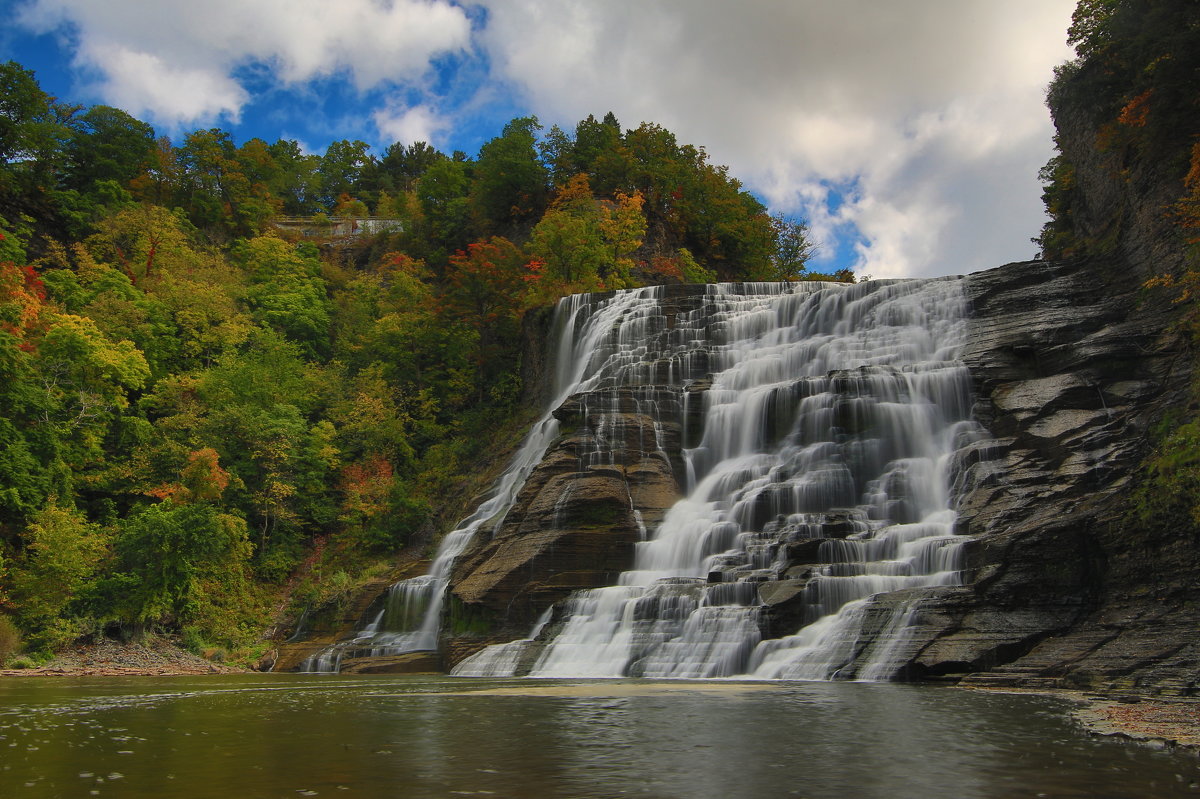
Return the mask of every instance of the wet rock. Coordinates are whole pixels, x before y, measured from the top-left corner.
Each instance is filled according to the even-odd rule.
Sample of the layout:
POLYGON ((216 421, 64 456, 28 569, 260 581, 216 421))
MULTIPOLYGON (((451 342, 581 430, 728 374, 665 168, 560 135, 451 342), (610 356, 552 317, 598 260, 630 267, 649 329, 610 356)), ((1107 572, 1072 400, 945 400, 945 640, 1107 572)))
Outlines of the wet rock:
POLYGON ((608 393, 604 398, 581 395, 570 398, 558 412, 563 420, 577 419, 581 426, 563 436, 532 472, 508 516, 492 538, 475 541, 456 562, 451 581, 454 598, 487 621, 488 630, 524 634, 543 609, 578 590, 613 584, 621 572, 632 567, 634 546, 681 495, 670 452, 679 455, 679 427, 673 420, 635 411, 638 407, 672 416, 679 407, 651 389, 637 399, 629 392, 608 393), (603 406, 611 409, 607 414, 584 409, 603 406))
POLYGON ((1164 308, 1139 296, 1141 270, 1119 260, 1015 264, 966 278, 974 312, 970 342, 963 355, 976 384, 976 415, 998 439, 961 462, 960 485, 968 488, 960 504, 959 531, 977 537, 968 547, 968 586, 931 598, 929 608, 936 620, 909 666, 913 675, 972 674, 971 680, 1016 685, 1053 685, 1183 690, 1200 659, 1200 611, 1186 598, 1200 572, 1200 549, 1191 541, 1159 540, 1126 522, 1131 480, 1147 451, 1148 427, 1184 399, 1190 367, 1176 334, 1163 328, 1164 308))
POLYGON ((435 652, 411 652, 397 655, 353 658, 347 658, 342 661, 340 671, 344 674, 395 674, 438 673, 444 671, 440 655, 435 652))

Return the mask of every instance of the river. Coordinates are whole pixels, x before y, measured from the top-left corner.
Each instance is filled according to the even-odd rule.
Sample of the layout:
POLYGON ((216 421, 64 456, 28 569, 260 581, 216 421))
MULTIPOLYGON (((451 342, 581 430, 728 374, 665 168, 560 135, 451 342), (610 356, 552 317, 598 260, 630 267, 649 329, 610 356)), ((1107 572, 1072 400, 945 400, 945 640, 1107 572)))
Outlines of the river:
POLYGON ((1090 737, 1070 719, 1068 702, 1055 698, 880 683, 463 679, 434 676, 363 677, 283 674, 160 678, 0 679, 0 797, 399 797, 497 796, 512 799, 570 797, 795 797, 853 799, 1060 797, 1166 797, 1200 795, 1200 760, 1193 756, 1090 737))

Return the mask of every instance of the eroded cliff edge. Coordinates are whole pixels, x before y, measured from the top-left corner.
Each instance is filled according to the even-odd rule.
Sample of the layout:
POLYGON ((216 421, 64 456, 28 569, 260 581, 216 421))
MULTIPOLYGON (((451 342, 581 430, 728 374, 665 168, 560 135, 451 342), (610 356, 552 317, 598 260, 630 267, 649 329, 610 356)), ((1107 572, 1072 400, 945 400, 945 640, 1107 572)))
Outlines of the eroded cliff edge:
POLYGON ((1017 263, 965 278, 972 306, 971 333, 964 355, 976 388, 975 416, 994 436, 985 460, 972 467, 975 484, 960 504, 960 533, 969 534, 967 586, 938 590, 923 608, 924 635, 914 642, 909 677, 970 673, 973 681, 1029 685, 1054 685, 1189 692, 1196 682, 1198 656, 1195 590, 1200 568, 1200 546, 1188 535, 1162 536, 1130 523, 1130 497, 1139 464, 1149 450, 1149 429, 1187 401, 1192 361, 1184 339, 1164 323, 1171 316, 1162 299, 1140 289, 1144 272, 1120 257, 1053 263, 1017 263))
MULTIPOLYGON (((1198 612, 1193 599, 1200 549, 1190 537, 1153 534, 1128 523, 1129 497, 1154 424, 1187 401, 1192 365, 1186 340, 1171 328, 1171 298, 1142 290, 1147 269, 1118 254, 1105 258, 1011 264, 963 279, 971 309, 970 334, 962 355, 973 379, 976 418, 992 436, 975 446, 962 479, 958 532, 968 537, 966 585, 924 590, 916 628, 906 642, 909 679, 946 677, 1001 684, 1075 686, 1188 694, 1196 680, 1198 612)), ((602 413, 589 412, 589 397, 574 396, 556 411, 565 432, 531 477, 496 536, 475 542, 455 567, 446 631, 451 664, 487 643, 524 637, 542 611, 579 589, 611 584, 633 562, 633 545, 680 495, 680 450, 690 426, 684 409, 700 407, 665 389, 650 403, 626 393, 602 413), (610 463, 588 464, 586 453, 600 434, 614 453, 610 463)), ((771 555, 783 561, 778 578, 757 584, 764 637, 790 634, 798 627, 803 575, 824 538, 790 544, 781 540, 771 555)), ((911 593, 904 590, 871 607, 879 628, 911 593)), ((690 308, 700 291, 680 288, 667 302, 690 308)), ((837 519, 829 519, 822 536, 837 537, 837 519)), ((706 386, 698 373, 688 390, 700 395, 706 386)))

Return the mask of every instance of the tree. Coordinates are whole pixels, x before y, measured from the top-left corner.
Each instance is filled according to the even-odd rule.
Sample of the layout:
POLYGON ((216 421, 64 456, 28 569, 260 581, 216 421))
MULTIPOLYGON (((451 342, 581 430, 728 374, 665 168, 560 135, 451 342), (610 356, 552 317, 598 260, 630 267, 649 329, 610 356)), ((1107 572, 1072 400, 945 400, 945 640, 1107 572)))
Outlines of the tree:
POLYGON ((444 261, 448 253, 463 248, 470 239, 471 231, 469 191, 470 183, 467 164, 451 159, 443 159, 431 165, 419 181, 416 192, 418 201, 424 218, 423 224, 425 236, 433 242, 436 249, 430 250, 429 259, 431 263, 444 261))
POLYGON ((780 213, 771 217, 775 240, 774 255, 772 259, 773 273, 772 278, 776 280, 795 280, 805 271, 807 263, 815 249, 815 245, 809 237, 807 225, 799 221, 789 220, 780 213))
POLYGON ((45 287, 31 267, 19 267, 11 262, 0 262, 0 408, 4 409, 0 416, 0 535, 13 524, 19 527, 26 517, 42 507, 47 497, 57 490, 65 497, 70 491, 70 472, 48 468, 59 456, 59 430, 43 421, 54 412, 52 398, 46 395, 37 369, 36 350, 48 316, 54 307, 47 307, 45 287))
POLYGON ((60 505, 52 498, 30 521, 23 534, 26 549, 13 575, 13 592, 23 627, 31 632, 33 645, 50 648, 68 643, 83 632, 78 610, 70 608, 86 590, 105 564, 110 545, 109 535, 98 525, 91 523, 74 507, 60 505))
POLYGON ((505 125, 502 135, 484 144, 480 151, 471 192, 472 205, 482 228, 491 231, 505 229, 514 223, 539 218, 546 206, 548 173, 538 156, 536 131, 541 128, 535 116, 512 119, 505 125))
POLYGON ((303 154, 297 141, 280 139, 267 147, 275 167, 273 178, 269 185, 272 195, 282 202, 281 210, 285 214, 296 216, 312 214, 320 209, 320 175, 321 157, 303 154))
POLYGON ((45 390, 58 409, 57 422, 70 428, 105 422, 115 411, 128 407, 128 392, 144 388, 150 376, 150 370, 143 353, 129 340, 113 341, 103 333, 92 319, 70 314, 50 313, 48 317, 46 331, 38 345, 39 369, 45 390))
POLYGON ((45 235, 74 225, 62 217, 70 215, 63 203, 73 204, 77 199, 64 196, 58 181, 64 170, 67 143, 73 135, 74 117, 80 107, 60 103, 41 89, 32 72, 11 61, 0 65, 0 217, 13 221, 26 217, 37 232, 45 235))
POLYGON ((614 197, 617 191, 629 188, 633 165, 632 154, 623 139, 620 126, 613 112, 608 112, 600 122, 590 115, 576 126, 573 153, 574 169, 587 173, 596 192, 602 196, 614 197))
POLYGON ((160 271, 187 272, 195 268, 203 256, 192 246, 191 235, 193 230, 185 220, 162 206, 139 204, 124 208, 97 223, 98 232, 87 239, 88 249, 97 260, 113 264, 126 274, 134 285, 157 280, 160 271))
POLYGON ((628 194, 618 191, 614 202, 602 204, 599 223, 605 246, 605 263, 601 270, 602 277, 610 288, 628 288, 634 285, 632 271, 635 265, 631 255, 641 246, 647 230, 647 222, 642 210, 645 201, 639 192, 628 194))
POLYGON ((116 537, 117 574, 126 577, 122 582, 127 591, 117 600, 119 612, 126 622, 140 624, 168 624, 179 627, 211 613, 211 604, 221 601, 221 590, 244 587, 250 550, 246 526, 243 520, 220 511, 210 503, 184 504, 161 503, 146 507, 123 521, 116 537))
POLYGON ((539 156, 547 169, 552 186, 557 189, 563 188, 573 176, 582 171, 575 160, 574 145, 573 138, 554 124, 538 144, 539 156))
POLYGON ((501 237, 494 237, 489 240, 472 243, 466 251, 451 256, 447 271, 448 287, 441 297, 443 312, 450 320, 464 325, 473 335, 477 374, 476 387, 481 401, 488 384, 509 365, 498 363, 493 356, 515 335, 531 272, 525 254, 509 241, 501 237))
POLYGON ((388 146, 380 163, 380 172, 387 177, 390 186, 386 187, 395 192, 413 191, 418 181, 432 165, 447 157, 424 141, 418 141, 406 146, 398 142, 388 146))
POLYGON ((133 198, 140 201, 169 207, 184 201, 185 191, 184 179, 185 168, 180 159, 180 153, 168 137, 158 137, 148 157, 145 171, 131 180, 129 188, 133 198))
POLYGON ((554 293, 566 294, 598 290, 601 285, 600 271, 606 259, 606 254, 598 209, 590 197, 584 202, 556 206, 547 212, 533 229, 528 247, 530 252, 544 264, 543 280, 554 286, 554 293))
MULTIPOLYGON (((333 211, 339 196, 343 194, 352 195, 356 193, 356 187, 365 170, 374 164, 374 159, 369 150, 369 145, 361 141, 340 140, 330 144, 322 157, 318 171, 320 179, 320 204, 326 211, 333 211)), ((373 195, 369 200, 374 201, 373 195)))
POLYGON ((78 127, 72 131, 67 150, 66 186, 82 192, 90 192, 101 181, 113 181, 123 187, 128 187, 130 183, 147 169, 156 147, 153 127, 119 109, 97 104, 77 119, 78 127))
POLYGON ((321 358, 328 355, 330 343, 330 306, 315 249, 310 245, 295 246, 275 237, 263 236, 241 243, 234 248, 233 256, 247 273, 249 284, 245 297, 256 319, 261 323, 272 327, 300 346, 309 358, 321 358))

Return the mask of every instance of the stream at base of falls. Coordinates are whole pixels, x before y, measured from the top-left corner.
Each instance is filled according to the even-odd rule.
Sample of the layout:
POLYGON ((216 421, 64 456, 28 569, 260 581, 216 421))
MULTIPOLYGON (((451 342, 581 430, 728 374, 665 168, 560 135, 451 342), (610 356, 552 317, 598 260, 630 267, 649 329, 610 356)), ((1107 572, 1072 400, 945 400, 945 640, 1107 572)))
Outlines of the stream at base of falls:
POLYGON ((168 678, 10 678, 0 681, 0 797, 285 797, 308 796, 413 797, 494 796, 508 799, 629 796, 692 799, 740 797, 883 798, 1136 797, 1140 799, 1200 795, 1200 761, 1193 755, 1091 737, 1069 718, 1070 702, 1059 698, 880 683, 466 679, 438 676, 373 676, 271 674, 168 678))

